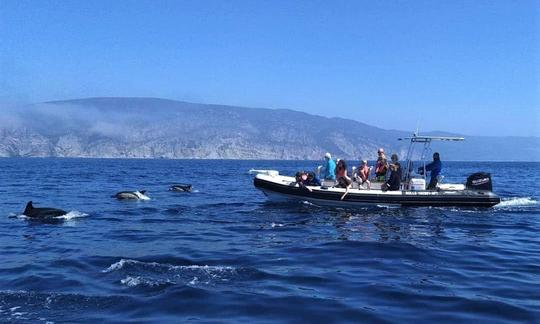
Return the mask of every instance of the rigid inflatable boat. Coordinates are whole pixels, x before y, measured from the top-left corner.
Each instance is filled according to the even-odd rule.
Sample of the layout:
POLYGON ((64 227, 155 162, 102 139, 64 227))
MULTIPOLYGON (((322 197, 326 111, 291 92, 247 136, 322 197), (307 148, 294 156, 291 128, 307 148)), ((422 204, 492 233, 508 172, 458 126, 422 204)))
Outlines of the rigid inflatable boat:
POLYGON ((492 182, 490 174, 481 172, 470 175, 464 184, 451 184, 439 183, 434 190, 426 190, 426 171, 419 174, 413 174, 414 164, 412 160, 414 144, 422 143, 424 148, 422 152, 420 169, 425 167, 425 156, 429 149, 432 141, 460 141, 464 138, 456 137, 414 136, 399 140, 410 140, 410 144, 401 183, 400 190, 390 191, 381 191, 381 183, 371 182, 371 189, 367 189, 354 182, 352 187, 342 199, 345 189, 334 187, 334 182, 325 181, 319 186, 298 186, 295 177, 281 175, 275 170, 249 170, 254 176, 254 186, 262 191, 272 201, 306 201, 321 206, 325 206, 349 208, 371 206, 430 206, 491 207, 501 202, 500 197, 492 192, 492 182))

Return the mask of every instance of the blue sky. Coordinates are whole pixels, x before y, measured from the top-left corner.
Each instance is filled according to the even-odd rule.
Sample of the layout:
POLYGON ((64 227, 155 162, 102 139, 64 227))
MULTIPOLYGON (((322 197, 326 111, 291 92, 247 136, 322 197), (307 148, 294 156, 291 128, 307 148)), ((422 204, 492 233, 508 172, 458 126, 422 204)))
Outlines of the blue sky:
POLYGON ((197 102, 273 108, 288 108, 326 116, 350 118, 383 128, 413 130, 419 125, 421 130, 443 130, 475 135, 540 135, 540 4, 536 1, 210 1, 36 1, 0 0, 0 103, 9 104, 99 96, 150 96, 197 102))

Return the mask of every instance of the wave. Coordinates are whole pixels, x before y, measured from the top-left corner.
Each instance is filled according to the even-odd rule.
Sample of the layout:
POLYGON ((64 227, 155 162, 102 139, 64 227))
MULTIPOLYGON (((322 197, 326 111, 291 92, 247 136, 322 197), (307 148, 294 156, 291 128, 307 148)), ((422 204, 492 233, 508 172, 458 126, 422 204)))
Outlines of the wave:
POLYGON ((103 319, 99 312, 113 305, 123 305, 118 307, 127 311, 135 307, 142 307, 143 304, 128 296, 108 295, 110 296, 90 295, 74 293, 50 292, 40 292, 24 290, 0 290, 0 322, 17 323, 43 323, 66 322, 80 322, 82 317, 89 322, 101 322, 103 319))
POLYGON ((139 276, 127 276, 127 277, 121 280, 120 279, 121 285, 122 284, 129 287, 135 287, 139 286, 154 287, 168 285, 173 284, 175 283, 167 279, 162 281, 149 279, 139 276))
POLYGON ((226 266, 219 266, 197 265, 186 265, 178 266, 164 263, 152 262, 144 262, 136 260, 130 259, 121 259, 121 260, 112 264, 106 269, 101 272, 107 273, 120 270, 128 266, 132 265, 153 268, 157 269, 178 270, 193 270, 216 271, 233 271, 236 269, 234 267, 226 266))
POLYGON ((108 273, 124 271, 127 276, 120 280, 120 283, 128 287, 135 287, 139 286, 153 288, 177 284, 191 285, 204 284, 208 285, 218 282, 226 282, 239 277, 238 269, 234 267, 226 266, 192 265, 174 265, 165 263, 151 262, 146 262, 130 259, 121 259, 102 271, 104 273, 108 273))
POLYGON ((538 201, 530 197, 514 197, 510 198, 503 198, 501 202, 497 205, 495 206, 496 208, 507 207, 526 207, 538 205, 539 203, 538 201))

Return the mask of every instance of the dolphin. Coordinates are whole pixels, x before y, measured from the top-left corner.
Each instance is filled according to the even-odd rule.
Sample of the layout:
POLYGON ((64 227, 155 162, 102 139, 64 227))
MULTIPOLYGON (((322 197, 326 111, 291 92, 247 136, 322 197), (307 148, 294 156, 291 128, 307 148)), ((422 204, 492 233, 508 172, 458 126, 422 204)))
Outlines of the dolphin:
POLYGON ((182 184, 176 184, 172 185, 169 189, 169 191, 187 192, 191 192, 192 190, 192 185, 190 184, 184 184, 180 183, 182 184))
POLYGON ((67 212, 63 210, 59 209, 51 208, 34 208, 33 206, 33 202, 31 201, 30 200, 27 204, 23 213, 25 216, 33 218, 41 218, 39 219, 48 218, 61 216, 67 214, 67 212))
POLYGON ((138 191, 125 191, 119 192, 114 195, 110 196, 119 200, 149 200, 150 198, 144 194, 147 192, 145 190, 142 190, 138 191))

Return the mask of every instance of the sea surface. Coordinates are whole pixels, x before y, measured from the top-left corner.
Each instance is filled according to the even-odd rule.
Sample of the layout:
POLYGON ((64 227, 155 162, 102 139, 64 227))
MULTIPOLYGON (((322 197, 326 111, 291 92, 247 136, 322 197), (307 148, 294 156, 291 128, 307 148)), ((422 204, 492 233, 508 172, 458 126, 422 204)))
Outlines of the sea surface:
POLYGON ((494 191, 504 198, 502 204, 490 209, 429 208, 374 208, 354 210, 325 209, 305 203, 271 204, 252 184, 252 177, 246 172, 251 168, 275 169, 287 175, 301 169, 313 169, 318 162, 169 160, 61 159, 27 159, 12 158, 0 160, 0 323, 127 322, 314 322, 321 323, 344 322, 540 322, 540 163, 446 162, 443 171, 448 181, 464 182, 467 175, 477 171, 493 173, 494 191), (50 222, 34 221, 20 216, 29 199, 38 207, 55 207, 70 211, 67 215, 50 222), (110 198, 117 190, 148 190, 149 201, 118 201, 110 198), (193 183, 193 193, 168 192, 168 186, 178 182, 193 183))

